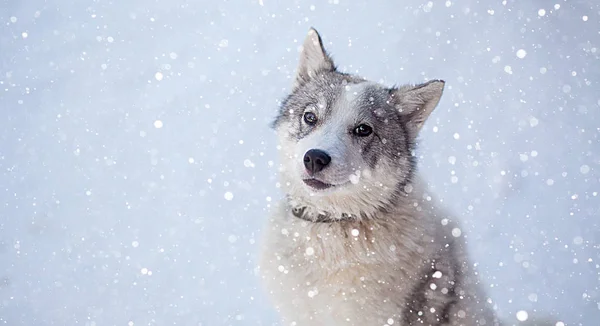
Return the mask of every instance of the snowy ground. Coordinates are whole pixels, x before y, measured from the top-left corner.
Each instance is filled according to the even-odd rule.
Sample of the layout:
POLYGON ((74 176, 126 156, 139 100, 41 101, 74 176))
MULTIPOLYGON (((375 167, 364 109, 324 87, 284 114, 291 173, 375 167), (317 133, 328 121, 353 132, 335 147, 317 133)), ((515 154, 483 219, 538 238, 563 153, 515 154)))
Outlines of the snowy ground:
POLYGON ((326 2, 240 1, 116 1, 35 0, 0 2, 0 207, 0 322, 12 325, 274 325, 277 319, 254 275, 257 241, 269 204, 281 196, 275 187, 276 140, 268 125, 289 86, 297 61, 297 49, 310 25, 317 27, 341 68, 390 84, 440 78, 447 80, 447 91, 422 134, 421 170, 444 203, 463 219, 473 256, 502 314, 513 320, 517 310, 541 311, 559 316, 569 325, 597 325, 600 318, 600 39, 600 6, 594 1, 390 1, 386 2, 335 0, 326 2))

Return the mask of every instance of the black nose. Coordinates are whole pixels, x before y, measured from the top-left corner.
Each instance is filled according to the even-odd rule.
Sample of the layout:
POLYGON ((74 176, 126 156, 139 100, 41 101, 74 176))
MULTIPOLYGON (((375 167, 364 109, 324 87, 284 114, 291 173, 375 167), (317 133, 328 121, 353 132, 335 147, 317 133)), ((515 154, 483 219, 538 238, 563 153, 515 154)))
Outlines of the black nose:
POLYGON ((312 149, 305 153, 304 160, 304 164, 306 168, 309 172, 313 174, 318 172, 324 169, 331 161, 331 157, 325 152, 321 150, 316 149, 312 149))

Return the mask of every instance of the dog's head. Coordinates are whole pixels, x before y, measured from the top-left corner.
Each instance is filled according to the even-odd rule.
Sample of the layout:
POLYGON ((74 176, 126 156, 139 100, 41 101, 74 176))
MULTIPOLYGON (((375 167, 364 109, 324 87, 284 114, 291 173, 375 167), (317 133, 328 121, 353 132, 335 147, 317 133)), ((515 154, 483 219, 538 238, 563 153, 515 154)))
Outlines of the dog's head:
POLYGON ((280 113, 274 123, 280 140, 280 150, 282 154, 281 171, 283 187, 296 206, 309 209, 314 213, 334 219, 349 215, 359 217, 367 216, 392 204, 398 196, 410 190, 410 181, 415 167, 414 146, 419 130, 440 99, 445 82, 436 80, 419 85, 388 88, 352 75, 339 72, 323 47, 322 41, 316 30, 311 29, 304 42, 292 92, 282 104, 280 113))

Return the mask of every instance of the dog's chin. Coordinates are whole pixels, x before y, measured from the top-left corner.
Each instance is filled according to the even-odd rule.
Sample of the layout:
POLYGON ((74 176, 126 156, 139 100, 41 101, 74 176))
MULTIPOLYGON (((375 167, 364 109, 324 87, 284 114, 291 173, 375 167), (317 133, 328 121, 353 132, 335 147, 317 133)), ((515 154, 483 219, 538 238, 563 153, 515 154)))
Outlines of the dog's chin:
POLYGON ((304 184, 312 191, 325 191, 330 190, 335 187, 335 185, 321 181, 317 179, 311 178, 306 178, 308 179, 303 179, 304 184))
POLYGON ((302 180, 310 192, 315 193, 328 193, 332 191, 338 190, 342 185, 337 185, 325 182, 318 179, 312 178, 306 178, 302 180))

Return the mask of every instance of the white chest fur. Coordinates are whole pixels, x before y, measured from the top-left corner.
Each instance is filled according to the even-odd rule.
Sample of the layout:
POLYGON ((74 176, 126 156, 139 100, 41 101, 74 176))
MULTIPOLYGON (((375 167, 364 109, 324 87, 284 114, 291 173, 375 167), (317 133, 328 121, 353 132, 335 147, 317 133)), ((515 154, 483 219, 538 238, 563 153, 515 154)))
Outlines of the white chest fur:
POLYGON ((400 221, 388 221, 384 223, 362 222, 310 223, 292 216, 283 204, 274 211, 267 227, 261 262, 261 274, 277 308, 285 319, 287 325, 384 325, 394 321, 399 324, 400 308, 410 290, 411 282, 405 282, 416 276, 424 247, 422 242, 430 238, 428 230, 416 227, 400 217, 400 221))

